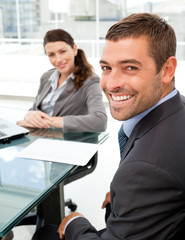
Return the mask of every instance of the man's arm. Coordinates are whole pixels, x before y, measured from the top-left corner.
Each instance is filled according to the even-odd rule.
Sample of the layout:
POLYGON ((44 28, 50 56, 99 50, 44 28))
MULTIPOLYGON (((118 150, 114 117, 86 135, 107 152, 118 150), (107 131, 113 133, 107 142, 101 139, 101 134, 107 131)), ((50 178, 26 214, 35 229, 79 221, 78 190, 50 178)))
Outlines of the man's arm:
POLYGON ((64 239, 65 231, 67 227, 70 223, 71 222, 75 219, 79 217, 84 217, 83 215, 77 212, 75 212, 71 214, 64 218, 61 223, 58 229, 58 234, 59 232, 60 239, 64 239))
POLYGON ((97 240, 101 240, 100 234, 99 233, 91 224, 86 218, 82 217, 77 217, 79 218, 75 218, 72 222, 70 222, 65 231, 65 240, 92 240, 90 239, 97 240))
POLYGON ((67 227, 65 233, 65 240, 87 240, 91 239, 96 240, 113 240, 126 239, 141 240, 152 239, 155 235, 157 239, 166 239, 175 228, 176 220, 181 218, 181 210, 177 211, 177 209, 182 209, 184 205, 184 201, 182 191, 179 187, 175 179, 161 169, 149 163, 138 161, 134 161, 130 163, 120 166, 115 176, 111 185, 112 205, 112 211, 107 222, 106 230, 101 236, 86 218, 80 217, 73 220, 67 227))

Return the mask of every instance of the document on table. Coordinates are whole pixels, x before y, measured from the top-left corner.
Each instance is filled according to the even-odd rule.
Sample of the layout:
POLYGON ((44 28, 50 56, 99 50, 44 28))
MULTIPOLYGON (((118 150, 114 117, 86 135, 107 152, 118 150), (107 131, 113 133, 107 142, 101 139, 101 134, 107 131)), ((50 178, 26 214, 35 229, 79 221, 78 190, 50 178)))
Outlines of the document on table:
POLYGON ((36 140, 24 149, 17 154, 17 157, 32 159, 49 161, 56 162, 65 163, 74 165, 78 165, 82 166, 86 165, 93 155, 98 151, 99 145, 99 144, 86 143, 82 142, 68 141, 63 140, 45 139, 40 138, 36 140))

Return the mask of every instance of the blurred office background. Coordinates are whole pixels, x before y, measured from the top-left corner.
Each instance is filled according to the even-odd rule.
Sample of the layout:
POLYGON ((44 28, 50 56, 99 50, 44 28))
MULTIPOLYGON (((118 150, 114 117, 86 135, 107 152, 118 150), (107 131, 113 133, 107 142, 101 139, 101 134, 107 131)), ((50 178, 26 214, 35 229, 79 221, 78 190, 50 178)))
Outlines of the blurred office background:
POLYGON ((5 96, 29 97, 32 98, 36 95, 41 74, 51 66, 44 52, 42 45, 43 38, 46 31, 55 28, 63 28, 72 34, 79 48, 83 48, 98 74, 101 75, 101 71, 98 64, 104 42, 104 37, 109 27, 119 20, 132 13, 137 12, 151 12, 156 13, 165 18, 174 28, 176 32, 178 44, 177 49, 178 67, 176 77, 176 85, 181 92, 185 94, 185 85, 183 81, 185 65, 185 0, 179 0, 177 1, 171 0, 91 0, 0 0, 0 95, 5 96))
MULTIPOLYGON (((26 111, 31 107, 33 99, 37 92, 40 76, 47 70, 52 67, 45 55, 42 43, 46 31, 55 28, 63 28, 72 34, 79 48, 83 48, 85 51, 89 60, 94 67, 96 72, 101 76, 101 71, 99 65, 99 61, 104 43, 104 37, 109 27, 119 20, 132 13, 141 12, 149 12, 156 13, 165 18, 174 27, 177 37, 177 53, 178 65, 176 75, 176 86, 181 93, 185 95, 185 85, 184 81, 185 71, 185 0, 97 0, 0 0, 0 105, 6 108, 14 106, 20 110, 20 114, 15 116, 11 116, 10 119, 18 120, 23 117, 26 111)), ((109 118, 108 126, 109 138, 101 147, 99 151, 99 159, 97 167, 93 173, 81 179, 66 186, 65 191, 66 198, 71 197, 78 205, 78 211, 83 213, 98 229, 105 227, 104 218, 104 211, 100 208, 105 195, 109 189, 109 185, 119 163, 119 149, 117 141, 117 132, 121 123, 111 118, 109 111, 107 106, 107 111, 109 118)), ((34 229, 34 225, 31 229, 18 227, 14 229, 15 236, 15 240, 30 239, 34 229)), ((6 118, 10 117, 0 113, 6 118)), ((65 210, 69 213, 68 209, 65 210)))

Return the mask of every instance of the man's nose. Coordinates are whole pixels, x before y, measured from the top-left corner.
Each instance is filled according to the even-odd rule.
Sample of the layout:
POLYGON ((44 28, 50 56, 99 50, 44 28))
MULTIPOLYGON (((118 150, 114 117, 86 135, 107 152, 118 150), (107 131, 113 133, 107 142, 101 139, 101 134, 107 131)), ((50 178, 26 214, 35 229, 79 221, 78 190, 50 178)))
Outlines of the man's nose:
POLYGON ((123 87, 124 83, 124 81, 123 77, 120 73, 120 72, 116 70, 112 70, 108 77, 107 82, 107 89, 109 89, 111 91, 115 90, 121 87, 123 87))

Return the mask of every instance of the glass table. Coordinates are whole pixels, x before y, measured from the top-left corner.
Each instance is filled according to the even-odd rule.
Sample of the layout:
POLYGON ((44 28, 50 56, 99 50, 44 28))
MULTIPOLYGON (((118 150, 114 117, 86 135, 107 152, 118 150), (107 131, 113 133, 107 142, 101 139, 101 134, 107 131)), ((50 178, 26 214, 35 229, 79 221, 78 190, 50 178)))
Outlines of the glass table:
MULTIPOLYGON (((83 172, 83 169, 79 171, 82 167, 61 163, 48 162, 39 160, 25 159, 17 158, 16 154, 27 146, 39 137, 50 138, 72 141, 95 143, 101 143, 107 139, 108 133, 104 132, 102 133, 64 132, 60 129, 32 129, 29 134, 18 139, 15 139, 8 143, 4 144, 0 144, 0 239, 4 236, 23 219, 26 214, 48 196, 55 188, 61 184, 63 192, 63 182, 68 180, 70 175, 75 179, 76 172, 83 172)), ((64 208, 62 214, 64 214, 64 208)))

